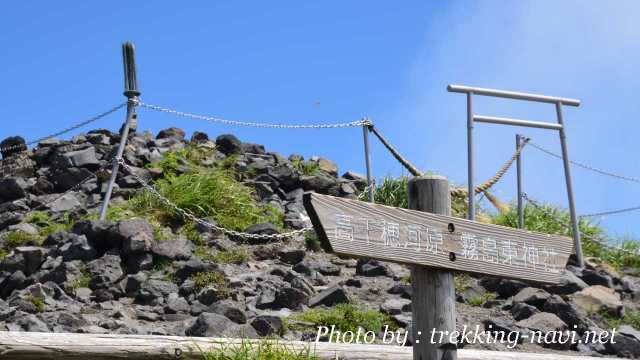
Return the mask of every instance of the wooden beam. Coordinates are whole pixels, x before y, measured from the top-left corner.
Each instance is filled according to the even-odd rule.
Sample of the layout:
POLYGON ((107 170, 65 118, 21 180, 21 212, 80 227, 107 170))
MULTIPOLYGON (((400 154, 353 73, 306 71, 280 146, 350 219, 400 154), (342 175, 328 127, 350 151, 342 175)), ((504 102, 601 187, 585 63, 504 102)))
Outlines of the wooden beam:
MULTIPOLYGON (((412 298, 412 329, 414 342, 413 347, 413 360, 423 360, 434 359, 457 360, 457 347, 455 343, 450 343, 449 337, 445 337, 442 341, 432 343, 429 339, 429 335, 433 329, 445 333, 450 333, 456 330, 456 324, 455 289, 453 272, 443 269, 430 268, 420 265, 412 265, 411 270, 412 298)), ((408 183, 408 204, 410 209, 448 216, 451 212, 451 202, 448 179, 440 176, 421 176, 412 178, 408 183)))
POLYGON ((305 208, 320 239, 329 245, 333 252, 343 255, 372 258, 400 263, 419 265, 528 281, 553 284, 558 283, 573 248, 571 238, 539 233, 490 224, 486 224, 448 216, 434 214, 312 193, 308 193, 304 195, 305 208))
MULTIPOLYGON (((200 349, 205 351, 219 349, 223 346, 239 344, 241 340, 233 339, 199 338, 171 336, 99 334, 14 332, 0 332, 0 359, 7 360, 87 360, 115 360, 119 359, 138 360, 158 360, 195 359, 202 360, 200 349)), ((404 347, 384 345, 360 345, 354 344, 312 343, 285 341, 280 343, 292 349, 315 349, 315 355, 322 360, 342 359, 347 360, 409 360, 413 359, 411 347, 404 347)), ((600 358, 572 355, 566 355, 535 353, 505 352, 458 349, 458 360, 599 360, 600 358)))

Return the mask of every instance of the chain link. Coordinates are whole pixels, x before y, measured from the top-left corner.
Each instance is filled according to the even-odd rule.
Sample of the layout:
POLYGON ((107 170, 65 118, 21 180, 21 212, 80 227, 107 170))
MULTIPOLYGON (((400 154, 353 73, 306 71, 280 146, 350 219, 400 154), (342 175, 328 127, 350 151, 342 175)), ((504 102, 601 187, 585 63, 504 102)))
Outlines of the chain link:
POLYGON ((222 233, 235 237, 255 239, 270 240, 277 240, 291 237, 302 234, 308 231, 312 230, 312 228, 305 228, 285 233, 275 234, 271 235, 265 234, 253 234, 235 231, 217 225, 209 222, 203 219, 199 218, 189 211, 179 207, 157 191, 157 190, 134 172, 125 162, 122 158, 117 161, 124 169, 128 171, 130 175, 148 191, 154 196, 181 216, 201 225, 222 233))
POLYGON ((6 165, 8 166, 0 166, 0 179, 7 177, 13 176, 18 170, 33 168, 35 166, 12 166, 6 165))
POLYGON ((102 113, 83 121, 71 126, 71 127, 62 130, 52 134, 29 142, 25 144, 21 144, 0 148, 0 151, 5 152, 14 150, 19 149, 24 149, 26 147, 40 143, 42 141, 62 135, 70 132, 94 122, 99 120, 117 111, 127 105, 126 101, 102 113))
POLYGON ((351 122, 327 124, 275 124, 230 120, 217 117, 193 114, 138 101, 138 105, 145 108, 177 116, 182 117, 219 123, 230 125, 239 126, 263 128, 292 129, 318 129, 339 128, 356 127, 370 124, 370 122, 366 119, 351 122))
POLYGON ((42 204, 30 210, 34 211, 42 208, 54 203, 59 200, 66 196, 68 194, 75 191, 81 186, 90 180, 91 180, 96 177, 96 173, 99 171, 103 170, 107 165, 105 165, 95 172, 92 173, 86 177, 78 183, 70 188, 68 190, 56 197, 52 200, 42 204))
MULTIPOLYGON (((570 163, 581 168, 607 176, 631 182, 640 183, 640 178, 616 174, 611 172, 594 167, 587 164, 582 163, 570 160, 570 163)), ((557 158, 562 159, 562 155, 553 152, 537 144, 530 142, 531 146, 549 155, 557 158)))

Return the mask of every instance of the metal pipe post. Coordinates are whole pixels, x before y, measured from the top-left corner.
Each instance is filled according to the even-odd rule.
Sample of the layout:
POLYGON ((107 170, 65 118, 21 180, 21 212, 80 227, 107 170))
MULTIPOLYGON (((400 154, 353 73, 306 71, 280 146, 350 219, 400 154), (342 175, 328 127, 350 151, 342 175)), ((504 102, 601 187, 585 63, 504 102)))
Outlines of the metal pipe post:
POLYGON ((567 145, 562 112, 562 103, 557 101, 556 105, 557 119, 559 124, 564 126, 559 131, 564 167, 570 213, 572 225, 574 244, 574 248, 576 255, 576 257, 579 267, 584 268, 584 261, 582 251, 580 231, 579 231, 577 214, 576 213, 573 189, 567 145))
POLYGON ((518 126, 538 128, 556 130, 560 130, 561 126, 557 124, 535 121, 515 119, 509 118, 488 116, 478 115, 474 115, 474 121, 479 122, 496 124, 505 125, 518 126))
MULTIPOLYGON (((519 153, 516 160, 517 176, 517 196, 518 218, 518 228, 523 229, 524 227, 524 213, 522 191, 522 155, 523 154, 519 153)), ((518 133, 516 136, 516 149, 518 150, 521 148, 523 139, 518 133)))
POLYGON ((475 190, 474 181, 473 140, 473 136, 474 118, 472 104, 472 92, 467 92, 467 132, 468 154, 468 220, 475 220, 475 190))
POLYGON ((367 118, 365 122, 367 123, 363 124, 363 129, 364 147, 366 167, 368 192, 369 202, 374 203, 374 186, 372 177, 371 166, 371 161, 369 141, 369 132, 372 125, 367 118))
POLYGON ((473 93, 477 95, 484 96, 498 97, 519 100, 531 101, 555 104, 555 103, 559 102, 564 105, 573 106, 580 106, 580 100, 567 98, 534 94, 510 91, 465 86, 450 84, 447 88, 448 92, 467 93, 473 93))
POLYGON ((124 82, 125 88, 124 95, 128 98, 127 109, 127 116, 120 135, 120 142, 114 162, 111 175, 100 212, 100 220, 105 221, 109 203, 117 176, 119 165, 118 161, 122 158, 128 137, 131 124, 136 116, 135 109, 137 103, 137 99, 140 94, 138 90, 135 62, 135 49, 132 43, 128 42, 123 44, 122 48, 123 52, 124 76, 124 82))

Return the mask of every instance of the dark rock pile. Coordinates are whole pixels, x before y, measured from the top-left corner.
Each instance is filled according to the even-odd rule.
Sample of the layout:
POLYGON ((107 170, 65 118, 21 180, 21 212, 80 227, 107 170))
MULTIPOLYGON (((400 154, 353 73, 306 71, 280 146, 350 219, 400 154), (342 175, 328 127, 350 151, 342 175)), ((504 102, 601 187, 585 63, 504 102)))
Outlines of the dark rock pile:
MULTIPOLYGON (((171 237, 160 239, 147 219, 127 219, 112 223, 90 220, 100 206, 119 136, 106 130, 95 130, 66 141, 52 139, 41 142, 35 149, 24 151, 22 138, 8 138, 0 146, 22 150, 2 152, 3 176, 0 180, 0 249, 7 249, 0 262, 0 330, 207 336, 258 336, 278 335, 288 339, 308 339, 316 335, 284 327, 284 318, 309 308, 328 307, 356 299, 360 306, 387 314, 402 327, 411 327, 411 286, 405 283, 410 273, 406 267, 372 260, 345 259, 320 251, 306 250, 304 235, 277 242, 264 241, 242 242, 206 228, 198 227, 199 235, 208 246, 221 251, 244 248, 250 256, 240 262, 218 263, 201 259, 193 242, 168 228, 171 237), (52 221, 69 222, 73 225, 40 238, 40 225, 28 219, 35 210, 47 213, 52 221), (222 280, 199 285, 196 274, 216 274, 222 280), (17 246, 12 246, 10 233, 28 237, 17 246)), ((560 285, 540 287, 512 280, 468 277, 458 290, 458 326, 522 331, 575 330, 580 334, 603 327, 602 317, 619 318, 626 311, 635 311, 640 295, 639 279, 591 260, 585 270, 569 266, 560 285)), ((301 201, 305 190, 354 199, 366 184, 362 176, 350 171, 339 177, 337 166, 329 160, 315 157, 306 160, 298 155, 284 156, 266 151, 262 145, 243 143, 231 135, 220 135, 212 142, 206 133, 197 132, 187 141, 181 129, 169 128, 154 137, 148 133, 131 135, 123 158, 141 178, 151 180, 163 174, 146 165, 162 159, 164 153, 192 144, 214 150, 211 161, 232 160, 240 181, 255 189, 256 199, 283 211, 286 230, 301 229, 310 225, 301 201), (306 174, 299 165, 310 164, 317 170, 306 174)), ((628 326, 619 327, 615 344, 597 345, 552 346, 544 351, 577 351, 587 353, 640 357, 640 333, 628 326)), ((125 201, 141 188, 131 174, 120 172, 112 203, 125 201)), ((255 224, 244 231, 257 234, 278 233, 278 228, 271 223, 255 224)), ((517 349, 537 351, 542 348, 522 342, 517 349)), ((504 346, 483 346, 503 350, 504 346)))

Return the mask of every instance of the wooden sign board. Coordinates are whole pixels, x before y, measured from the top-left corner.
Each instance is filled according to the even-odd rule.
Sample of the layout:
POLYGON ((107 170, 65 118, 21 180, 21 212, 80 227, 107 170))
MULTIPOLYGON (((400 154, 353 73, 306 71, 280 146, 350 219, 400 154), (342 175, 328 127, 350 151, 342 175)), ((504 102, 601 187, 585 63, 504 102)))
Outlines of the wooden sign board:
POLYGON ((565 267, 573 248, 572 240, 567 237, 537 233, 495 225, 476 222, 458 218, 340 198, 312 193, 307 193, 304 198, 305 207, 321 240, 327 241, 334 253, 345 255, 372 258, 399 263, 420 265, 515 279, 554 284, 559 282, 562 271, 565 267))

